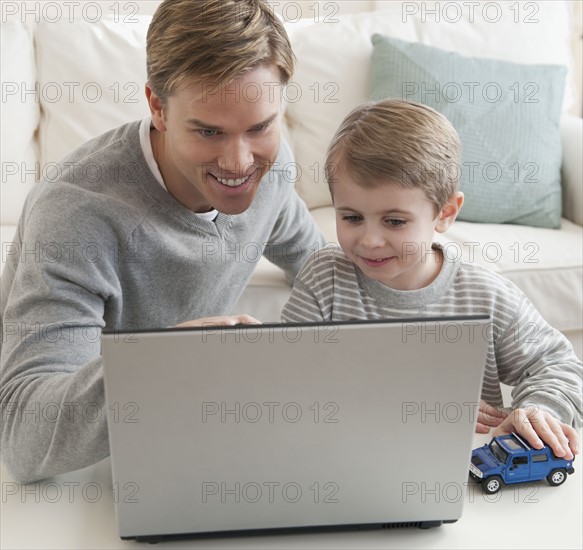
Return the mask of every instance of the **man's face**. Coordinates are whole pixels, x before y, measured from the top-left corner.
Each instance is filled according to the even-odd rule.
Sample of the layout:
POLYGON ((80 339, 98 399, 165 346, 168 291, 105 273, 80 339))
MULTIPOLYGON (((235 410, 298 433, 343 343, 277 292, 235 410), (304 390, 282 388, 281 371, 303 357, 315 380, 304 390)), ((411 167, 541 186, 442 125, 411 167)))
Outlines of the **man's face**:
POLYGON ((212 83, 194 84, 178 91, 167 99, 167 106, 163 107, 151 91, 147 91, 155 127, 151 137, 155 157, 169 192, 182 204, 193 212, 204 212, 214 208, 226 214, 239 214, 249 207, 256 193, 261 180, 277 157, 280 143, 280 115, 281 95, 280 74, 276 66, 260 66, 248 72, 217 91, 212 91, 212 83))
POLYGON ((366 189, 356 184, 344 170, 340 170, 333 185, 333 193, 338 240, 348 259, 358 266, 367 277, 380 282, 391 288, 401 290, 412 290, 421 288, 430 284, 439 271, 440 261, 431 251, 434 233, 438 225, 438 217, 435 212, 435 206, 428 200, 420 189, 406 189, 394 183, 383 182, 380 186, 366 189))

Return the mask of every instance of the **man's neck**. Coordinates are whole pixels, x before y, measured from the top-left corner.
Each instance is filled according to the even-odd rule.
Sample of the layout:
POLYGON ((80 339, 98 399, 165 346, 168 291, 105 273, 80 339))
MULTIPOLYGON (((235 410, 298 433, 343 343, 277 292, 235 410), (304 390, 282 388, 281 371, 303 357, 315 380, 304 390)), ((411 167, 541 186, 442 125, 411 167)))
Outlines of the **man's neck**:
POLYGON ((202 196, 196 192, 193 185, 178 171, 173 163, 166 155, 165 138, 165 134, 152 127, 150 131, 150 138, 154 159, 159 168, 161 174, 168 191, 173 197, 185 207, 195 213, 204 213, 214 210, 211 204, 206 204, 202 196))

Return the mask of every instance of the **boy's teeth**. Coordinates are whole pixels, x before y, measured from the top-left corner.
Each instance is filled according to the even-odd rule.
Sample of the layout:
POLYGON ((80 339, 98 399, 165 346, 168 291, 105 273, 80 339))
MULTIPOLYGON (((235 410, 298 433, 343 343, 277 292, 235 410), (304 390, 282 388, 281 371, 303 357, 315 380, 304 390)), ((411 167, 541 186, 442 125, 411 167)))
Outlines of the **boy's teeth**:
POLYGON ((235 179, 228 179, 218 178, 217 176, 217 180, 222 184, 231 187, 236 187, 240 185, 246 181, 247 177, 235 179))

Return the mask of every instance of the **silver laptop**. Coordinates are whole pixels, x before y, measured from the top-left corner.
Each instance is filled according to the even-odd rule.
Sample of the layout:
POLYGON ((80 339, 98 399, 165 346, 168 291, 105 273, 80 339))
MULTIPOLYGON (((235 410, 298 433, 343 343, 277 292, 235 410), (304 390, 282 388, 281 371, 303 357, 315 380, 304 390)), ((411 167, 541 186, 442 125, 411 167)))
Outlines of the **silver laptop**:
POLYGON ((488 316, 467 317, 313 324, 218 327, 104 334, 102 340, 109 435, 120 538, 151 542, 175 538, 403 526, 432 527, 461 517, 486 353, 488 316))

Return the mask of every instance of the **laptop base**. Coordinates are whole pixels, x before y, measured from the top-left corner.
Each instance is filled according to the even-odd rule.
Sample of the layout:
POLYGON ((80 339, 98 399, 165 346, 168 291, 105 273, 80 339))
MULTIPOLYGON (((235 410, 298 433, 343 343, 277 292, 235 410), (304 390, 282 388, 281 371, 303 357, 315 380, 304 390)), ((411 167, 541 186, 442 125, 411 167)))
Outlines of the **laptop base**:
POLYGON ((384 529, 409 528, 414 528, 427 529, 440 526, 444 523, 454 523, 458 520, 433 520, 431 521, 420 521, 385 523, 363 524, 334 525, 330 526, 315 526, 280 528, 252 529, 178 534, 160 535, 132 536, 122 536, 121 540, 134 540, 138 542, 153 544, 164 542, 192 539, 209 539, 248 536, 255 536, 299 534, 326 532, 350 531, 384 529))

